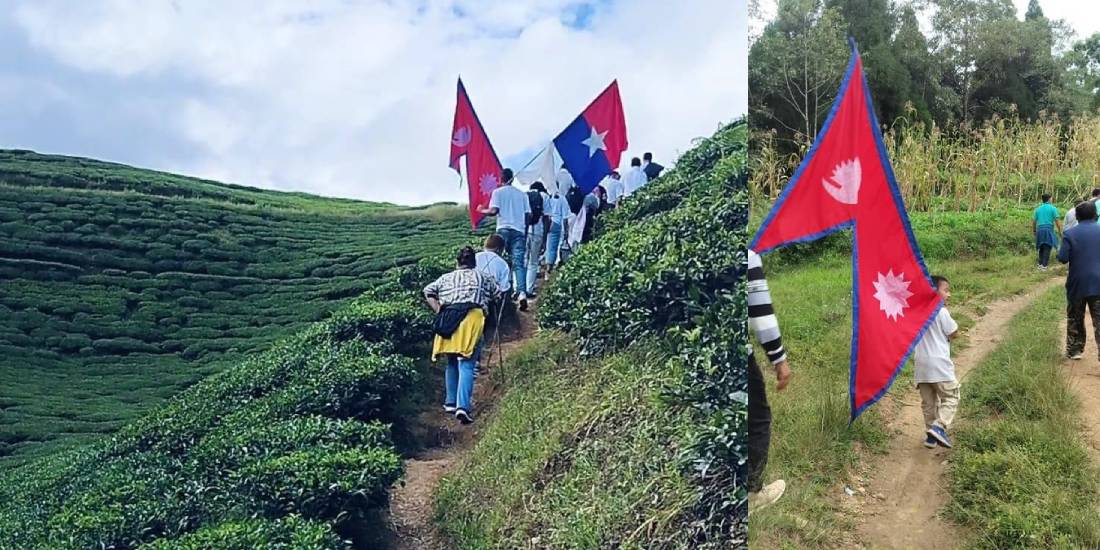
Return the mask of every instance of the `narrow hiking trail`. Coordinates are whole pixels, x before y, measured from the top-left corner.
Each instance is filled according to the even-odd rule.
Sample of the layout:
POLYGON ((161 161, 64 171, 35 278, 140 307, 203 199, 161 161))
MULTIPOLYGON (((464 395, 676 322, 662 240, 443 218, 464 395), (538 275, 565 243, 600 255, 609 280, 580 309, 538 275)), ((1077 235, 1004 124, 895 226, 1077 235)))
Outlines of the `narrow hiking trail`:
MULTIPOLYGON (((1087 339, 1082 359, 1076 361, 1067 359, 1062 363, 1071 388, 1080 404, 1079 412, 1082 423, 1082 436, 1095 467, 1100 471, 1100 360, 1095 352, 1097 348, 1094 339, 1094 331, 1091 316, 1086 314, 1085 318, 1087 339)), ((1066 321, 1061 322, 1062 344, 1064 350, 1066 321)))
MULTIPOLYGON (((892 436, 886 455, 872 460, 865 474, 869 477, 864 491, 856 496, 855 508, 858 520, 855 537, 861 547, 874 549, 954 549, 961 543, 957 527, 937 516, 947 501, 945 471, 950 450, 940 448, 928 449, 923 446, 924 423, 918 391, 910 387, 895 387, 890 396, 897 411, 889 426, 892 436)), ((1008 324, 1015 315, 1045 291, 1063 282, 1065 277, 1056 277, 1045 281, 1027 293, 989 304, 984 315, 964 334, 969 345, 954 356, 956 376, 965 387, 967 373, 999 345, 1008 324)))
POLYGON ((389 519, 393 537, 389 546, 397 550, 445 550, 449 548, 434 524, 434 496, 441 478, 462 462, 461 457, 479 438, 482 429, 499 396, 499 389, 494 382, 494 374, 502 362, 507 362, 511 353, 536 333, 535 313, 538 305, 532 301, 532 307, 526 312, 517 312, 518 327, 500 335, 501 344, 483 352, 484 360, 479 367, 474 393, 475 422, 467 427, 459 424, 452 415, 443 413, 440 406, 421 413, 421 420, 427 428, 428 443, 422 452, 406 460, 404 482, 398 482, 391 493, 389 519))

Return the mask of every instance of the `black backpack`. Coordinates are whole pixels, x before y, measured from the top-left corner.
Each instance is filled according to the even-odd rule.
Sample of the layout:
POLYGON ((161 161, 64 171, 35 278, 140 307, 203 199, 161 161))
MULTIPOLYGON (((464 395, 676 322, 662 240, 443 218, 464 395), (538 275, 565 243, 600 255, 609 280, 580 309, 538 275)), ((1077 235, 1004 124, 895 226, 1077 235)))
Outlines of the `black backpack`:
POLYGON ((584 194, 577 185, 573 185, 567 193, 566 200, 572 213, 575 214, 579 214, 584 202, 584 194))
POLYGON ((527 196, 529 201, 530 211, 527 215, 526 222, 528 226, 533 226, 541 223, 544 213, 544 207, 542 193, 536 190, 527 191, 527 196))

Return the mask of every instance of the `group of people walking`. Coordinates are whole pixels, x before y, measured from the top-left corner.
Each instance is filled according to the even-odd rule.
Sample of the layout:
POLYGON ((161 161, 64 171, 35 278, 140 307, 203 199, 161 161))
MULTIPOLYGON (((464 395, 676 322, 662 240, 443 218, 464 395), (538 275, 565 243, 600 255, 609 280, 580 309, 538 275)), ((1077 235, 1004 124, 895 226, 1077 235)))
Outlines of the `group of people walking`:
MULTIPOLYGON (((1057 249, 1057 261, 1069 265, 1065 284, 1067 298, 1066 357, 1075 360, 1081 359, 1085 350, 1086 336, 1084 316, 1087 308, 1092 318, 1095 332, 1100 325, 1100 267, 1100 226, 1097 222, 1097 202, 1100 198, 1100 188, 1095 188, 1091 194, 1066 212, 1063 223, 1059 225, 1057 208, 1052 205, 1049 194, 1042 195, 1043 203, 1035 209, 1033 216, 1033 227, 1036 237, 1036 245, 1039 249, 1039 269, 1046 269, 1051 249, 1057 249), (1050 246, 1052 241, 1057 243, 1055 229, 1061 232, 1061 243, 1050 246)), ((1100 350, 1100 332, 1096 332, 1098 348, 1100 350)))
POLYGON ((495 329, 513 300, 520 311, 526 311, 538 293, 541 279, 567 260, 582 245, 592 238, 596 220, 601 213, 614 208, 660 173, 664 168, 653 162, 651 153, 645 153, 645 162, 634 157, 624 180, 617 172, 612 172, 588 194, 583 193, 563 164, 556 178, 556 193, 550 194, 542 181, 534 181, 526 192, 517 188, 512 170, 503 169, 502 185, 493 191, 488 205, 479 209, 483 214, 495 217, 497 230, 484 241, 482 252, 466 246, 458 253, 456 269, 442 276, 423 289, 424 298, 434 313, 432 360, 446 359, 444 411, 465 425, 473 421, 473 390, 487 326, 495 329))
POLYGON ((1100 255, 1095 251, 1100 250, 1100 227, 1097 223, 1097 202, 1100 198, 1100 188, 1096 188, 1076 205, 1068 209, 1060 223, 1058 209, 1051 202, 1051 194, 1042 194, 1042 202, 1033 212, 1032 228, 1038 253, 1038 268, 1043 271, 1048 268, 1051 252, 1057 249, 1056 260, 1069 266, 1066 279, 1067 311, 1066 357, 1078 361, 1084 353, 1086 338, 1084 316, 1087 308, 1092 318, 1094 327, 1100 327, 1100 314, 1097 310, 1100 305, 1100 255), (1057 238, 1061 233, 1060 244, 1057 238))

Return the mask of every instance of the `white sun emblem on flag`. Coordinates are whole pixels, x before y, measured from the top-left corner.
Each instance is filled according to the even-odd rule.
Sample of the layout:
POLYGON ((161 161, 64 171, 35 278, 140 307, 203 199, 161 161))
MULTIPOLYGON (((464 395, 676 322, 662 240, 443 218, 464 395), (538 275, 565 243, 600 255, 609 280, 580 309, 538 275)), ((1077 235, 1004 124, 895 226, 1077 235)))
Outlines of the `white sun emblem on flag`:
POLYGON ((484 173, 479 179, 479 187, 483 194, 489 194, 499 186, 499 181, 496 175, 489 173, 484 173))
POLYGON ((452 144, 458 147, 465 147, 471 142, 471 132, 469 126, 463 126, 456 130, 452 138, 452 144))
POLYGON ((898 316, 904 316, 904 309, 910 306, 906 300, 914 294, 907 289, 912 281, 905 281, 903 272, 895 276, 891 270, 885 275, 878 273, 878 280, 873 282, 876 292, 873 296, 879 301, 880 309, 884 311, 887 317, 896 321, 898 316))
POLYGON ((861 166, 860 161, 857 157, 837 164, 834 168, 831 176, 822 180, 823 187, 834 199, 845 204, 857 204, 861 180, 861 166))

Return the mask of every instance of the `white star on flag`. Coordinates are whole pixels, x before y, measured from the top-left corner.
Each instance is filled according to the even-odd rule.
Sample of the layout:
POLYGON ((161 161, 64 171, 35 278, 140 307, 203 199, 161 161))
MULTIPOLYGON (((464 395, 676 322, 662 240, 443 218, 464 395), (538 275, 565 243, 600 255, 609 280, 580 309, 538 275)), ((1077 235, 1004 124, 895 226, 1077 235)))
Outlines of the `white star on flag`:
POLYGON ((598 134, 594 126, 591 129, 591 133, 589 137, 581 142, 589 148, 590 159, 598 150, 606 150, 606 147, 603 140, 608 132, 608 130, 598 134))
POLYGON ((872 282, 877 292, 873 295, 880 302, 880 309, 884 311, 887 317, 896 321, 898 316, 904 316, 904 309, 910 306, 906 299, 914 294, 907 289, 912 281, 905 281, 903 272, 895 276, 891 268, 887 275, 877 274, 878 280, 872 282))

